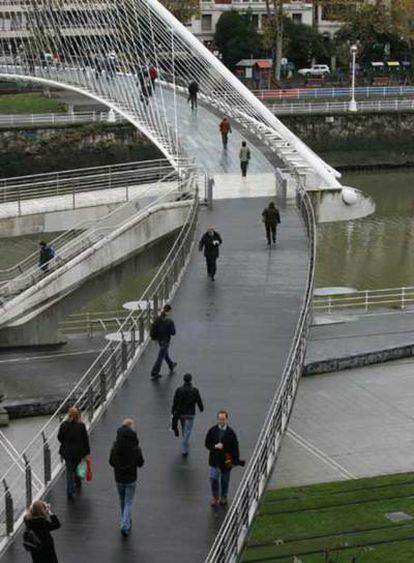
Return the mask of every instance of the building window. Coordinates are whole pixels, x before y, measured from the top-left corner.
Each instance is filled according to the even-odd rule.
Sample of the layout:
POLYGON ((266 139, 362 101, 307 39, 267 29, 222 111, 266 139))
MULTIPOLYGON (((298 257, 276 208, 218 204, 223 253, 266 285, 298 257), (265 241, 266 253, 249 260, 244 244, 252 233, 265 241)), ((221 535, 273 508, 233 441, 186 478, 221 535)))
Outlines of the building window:
POLYGON ((201 19, 201 30, 204 31, 211 31, 212 29, 212 15, 210 14, 202 14, 201 19))
POLYGON ((295 24, 301 24, 302 22, 302 13, 293 13, 292 15, 292 19, 295 24))

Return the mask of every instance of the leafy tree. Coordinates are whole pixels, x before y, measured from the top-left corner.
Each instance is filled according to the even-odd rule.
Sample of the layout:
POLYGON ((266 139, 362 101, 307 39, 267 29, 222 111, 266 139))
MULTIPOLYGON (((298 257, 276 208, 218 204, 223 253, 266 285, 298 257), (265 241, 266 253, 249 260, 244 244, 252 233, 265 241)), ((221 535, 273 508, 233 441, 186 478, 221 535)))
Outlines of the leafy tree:
POLYGON ((252 15, 250 11, 241 15, 236 10, 231 10, 222 14, 217 23, 214 39, 215 44, 221 53, 223 58, 223 63, 231 69, 233 69, 238 61, 244 58, 256 57, 260 55, 260 38, 252 19, 252 15))
POLYGON ((294 23, 291 19, 285 18, 284 29, 285 27, 284 56, 294 63, 297 68, 305 67, 309 65, 313 58, 319 63, 329 63, 330 53, 330 45, 320 33, 310 26, 303 24, 294 23))
POLYGON ((275 63, 275 79, 280 81, 281 67, 281 61, 283 54, 284 23, 283 0, 265 0, 267 16, 267 18, 264 24, 263 39, 262 37, 263 46, 272 52, 275 63))
POLYGON ((200 4, 199 0, 161 0, 161 2, 177 19, 183 23, 190 21, 192 17, 198 14, 200 10, 200 4))

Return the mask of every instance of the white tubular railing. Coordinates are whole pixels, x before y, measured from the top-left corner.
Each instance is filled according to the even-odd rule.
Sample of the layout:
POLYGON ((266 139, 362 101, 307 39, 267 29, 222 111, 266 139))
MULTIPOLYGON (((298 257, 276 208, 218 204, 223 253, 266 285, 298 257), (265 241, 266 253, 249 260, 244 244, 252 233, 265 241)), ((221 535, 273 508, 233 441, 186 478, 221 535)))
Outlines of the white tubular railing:
POLYGON ((409 306, 414 305, 414 287, 389 288, 383 289, 358 291, 348 294, 334 294, 323 296, 318 295, 313 298, 313 311, 318 312, 331 313, 335 311, 345 311, 353 309, 358 310, 358 313, 363 312, 367 312, 373 309, 395 309, 402 310, 409 306))
MULTIPOLYGON (((297 99, 311 99, 334 98, 350 98, 352 93, 352 89, 348 87, 330 88, 295 88, 272 90, 256 90, 252 92, 261 100, 265 100, 278 99, 282 100, 297 99)), ((381 98, 400 96, 414 96, 414 86, 373 86, 371 87, 359 87, 355 88, 355 96, 362 98, 374 98, 383 97, 381 98)))
POLYGON ((0 127, 30 125, 53 125, 77 123, 106 122, 118 122, 123 120, 115 113, 111 114, 107 111, 93 111, 91 112, 48 113, 42 114, 10 114, 0 115, 0 127))
POLYGON ((138 300, 146 303, 145 309, 131 312, 122 323, 113 342, 109 342, 50 419, 28 445, 20 456, 11 465, 0 481, 4 491, 0 494, 0 553, 21 523, 26 508, 34 500, 41 497, 62 469, 62 462, 59 455, 59 443, 57 439, 58 427, 69 406, 75 405, 82 411, 88 429, 96 424, 111 400, 135 364, 149 340, 149 327, 161 308, 175 293, 189 261, 193 244, 199 206, 197 188, 189 208, 185 223, 167 256, 154 277, 138 300), (35 474, 41 478, 40 484, 35 474))
POLYGON ((252 523, 273 468, 279 449, 284 431, 287 425, 293 404, 297 386, 301 375, 306 348, 311 317, 311 305, 313 289, 316 248, 316 225, 313 207, 306 191, 299 187, 297 201, 299 210, 302 216, 308 237, 309 255, 306 289, 303 304, 285 369, 283 373, 281 382, 276 392, 258 440, 233 501, 211 549, 204 563, 235 563, 240 555, 249 530, 252 523))
MULTIPOLYGON (((270 106, 272 111, 275 115, 315 114, 347 113, 349 110, 349 102, 335 101, 337 102, 319 102, 297 103, 286 103, 274 104, 270 106)), ((385 112, 414 111, 414 99, 396 99, 390 100, 379 100, 357 101, 357 109, 361 112, 385 112)))

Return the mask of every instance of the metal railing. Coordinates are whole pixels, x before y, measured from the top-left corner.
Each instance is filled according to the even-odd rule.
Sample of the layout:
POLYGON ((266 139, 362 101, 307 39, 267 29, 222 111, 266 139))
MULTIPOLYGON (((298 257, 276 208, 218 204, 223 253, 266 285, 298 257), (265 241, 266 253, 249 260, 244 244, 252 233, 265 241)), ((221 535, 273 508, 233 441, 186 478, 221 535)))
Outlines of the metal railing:
MULTIPOLYGON (((349 102, 334 101, 336 102, 319 102, 297 103, 287 103, 273 104, 270 108, 275 115, 315 114, 320 114, 345 113, 349 112, 349 102)), ((380 100, 357 101, 357 110, 360 112, 379 112, 414 111, 414 99, 400 99, 396 98, 391 100, 380 100)))
POLYGON ((30 125, 53 125, 79 123, 106 122, 120 122, 125 120, 113 111, 111 114, 107 111, 91 111, 85 112, 77 111, 79 112, 32 114, 0 114, 0 127, 30 125))
POLYGON ((240 555, 249 530, 270 476, 277 456, 283 434, 288 422, 304 360, 311 317, 311 306, 314 278, 315 257, 316 253, 315 218, 312 204, 305 190, 298 185, 297 204, 303 219, 308 238, 309 252, 308 270, 305 295, 292 344, 280 384, 274 397, 254 450, 230 508, 204 563, 235 563, 240 555))
POLYGON ((346 311, 352 309, 356 309, 360 312, 367 312, 373 309, 386 309, 403 310, 407 307, 414 304, 414 286, 409 287, 392 288, 369 290, 357 291, 347 294, 334 294, 323 296, 315 295, 313 299, 313 311, 318 312, 331 313, 335 311, 346 311))
POLYGON ((75 313, 70 315, 58 324, 60 332, 67 335, 74 334, 86 334, 90 336, 100 332, 106 332, 114 330, 118 330, 128 315, 128 311, 124 309, 119 309, 115 310, 101 311, 95 312, 75 313))
MULTIPOLYGON (((283 100, 292 99, 306 99, 310 98, 314 99, 327 98, 351 98, 352 90, 348 87, 341 87, 339 88, 300 88, 269 90, 256 90, 252 92, 261 100, 270 100, 279 99, 283 100)), ((378 87, 373 86, 371 87, 359 87, 355 88, 355 95, 359 98, 367 98, 405 96, 414 96, 414 86, 390 86, 378 87)))
POLYGON ((4 303, 20 294, 63 266, 73 259, 79 257, 85 250, 89 249, 102 239, 119 230, 133 218, 136 221, 152 207, 160 202, 175 199, 181 195, 191 191, 193 175, 189 180, 181 179, 175 180, 176 175, 175 171, 164 177, 158 184, 149 188, 132 200, 121 205, 104 217, 91 222, 82 222, 50 243, 55 251, 55 256, 45 264, 39 267, 39 256, 38 252, 33 253, 22 261, 10 268, 0 271, 0 280, 7 280, 0 287, 0 302, 4 307, 4 303), (164 183, 168 183, 168 189, 159 188, 164 183), (89 228, 82 231, 87 224, 89 228))
POLYGON ((199 206, 197 190, 189 208, 185 223, 163 263, 139 299, 147 304, 145 308, 130 313, 119 328, 113 341, 109 342, 49 420, 23 451, 19 459, 14 462, 0 480, 4 490, 0 496, 0 532, 3 536, 0 548, 4 548, 21 523, 25 511, 32 501, 41 497, 62 469, 62 461, 59 455, 59 444, 57 437, 59 424, 71 405, 77 406, 83 414, 87 428, 95 425, 143 351, 149 339, 149 327, 162 306, 173 296, 189 261, 193 244, 199 206), (41 476, 41 486, 35 479, 34 474, 41 476), (23 461, 24 471, 20 470, 23 461))

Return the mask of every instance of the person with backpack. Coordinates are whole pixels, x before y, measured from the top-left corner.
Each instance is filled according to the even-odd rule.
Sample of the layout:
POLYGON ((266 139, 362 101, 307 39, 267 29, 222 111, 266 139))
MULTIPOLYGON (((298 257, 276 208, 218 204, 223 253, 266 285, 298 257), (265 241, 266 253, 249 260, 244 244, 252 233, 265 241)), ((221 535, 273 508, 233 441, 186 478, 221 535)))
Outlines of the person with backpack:
POLYGON ((39 265, 43 272, 47 273, 49 269, 50 262, 55 254, 53 247, 48 245, 44 240, 39 243, 40 250, 39 251, 39 265))
POLYGON ((131 519, 132 507, 136 490, 137 474, 137 468, 141 468, 144 464, 144 459, 135 428, 135 421, 131 418, 126 418, 123 422, 121 427, 117 431, 117 436, 110 453, 109 464, 113 467, 120 503, 120 509, 121 513, 120 522, 120 527, 121 533, 125 538, 129 535, 132 523, 131 519))
POLYGON ((280 224, 280 216, 279 211, 276 207, 274 202, 270 202, 267 208, 265 208, 262 214, 262 220, 265 226, 267 242, 268 246, 272 246, 271 245, 272 240, 275 245, 276 243, 276 237, 277 225, 280 224))
POLYGON ((81 484, 81 480, 78 476, 76 472, 79 463, 90 455, 90 448, 88 434, 85 425, 81 420, 81 415, 79 410, 75 407, 71 407, 68 411, 67 419, 60 425, 57 438, 61 445, 59 451, 60 455, 64 459, 66 467, 67 493, 68 500, 72 500, 74 496, 76 488, 80 488, 81 484))
POLYGON ((211 280, 214 281, 217 269, 217 260, 219 256, 219 247, 223 242, 220 234, 211 226, 210 226, 206 232, 202 237, 199 243, 199 249, 200 253, 204 248, 204 256, 206 260, 207 273, 211 280))
POLYGON ((223 148, 227 150, 228 138, 228 134, 233 132, 232 131, 231 126, 229 119, 225 116, 221 122, 220 121, 219 128, 221 133, 222 139, 223 148))
POLYGON ((246 141, 242 141, 242 144, 239 153, 240 165, 242 173, 242 177, 246 177, 248 165, 251 157, 250 151, 247 145, 246 141))
POLYGON ((53 537, 49 533, 62 527, 57 516, 52 513, 50 505, 42 501, 38 500, 33 502, 24 517, 25 530, 23 534, 23 546, 31 555, 33 563, 59 563, 56 555, 53 537))
POLYGON ((163 308, 161 313, 153 323, 150 329, 150 335, 151 339, 158 342, 159 346, 159 351, 158 356, 151 370, 151 379, 155 380, 161 377, 160 371, 163 360, 167 363, 170 371, 170 375, 173 375, 177 362, 172 361, 169 355, 169 348, 171 340, 171 336, 175 335, 176 331, 174 322, 170 317, 172 307, 167 303, 163 308))
POLYGON ((192 376, 189 372, 183 376, 184 384, 177 389, 175 393, 171 410, 172 416, 178 418, 181 424, 182 432, 182 456, 187 458, 189 451, 189 442, 194 422, 195 414, 197 405, 200 412, 203 412, 204 408, 202 400, 198 389, 192 385, 192 376))

